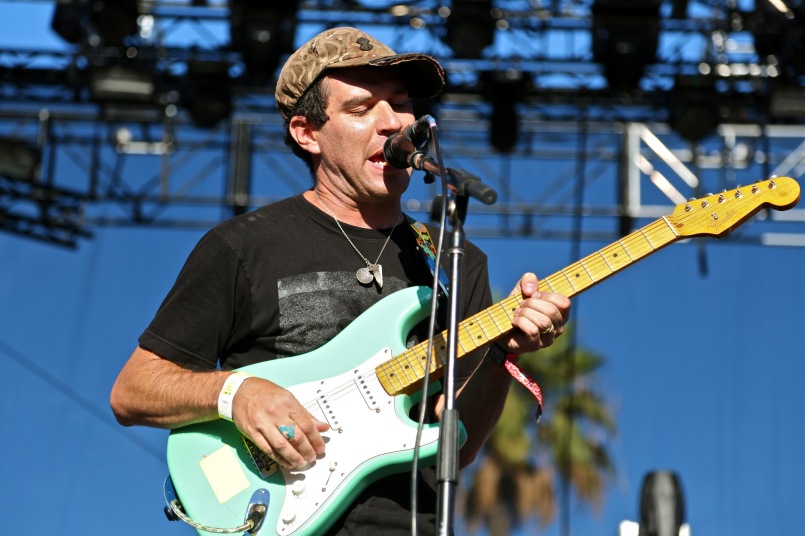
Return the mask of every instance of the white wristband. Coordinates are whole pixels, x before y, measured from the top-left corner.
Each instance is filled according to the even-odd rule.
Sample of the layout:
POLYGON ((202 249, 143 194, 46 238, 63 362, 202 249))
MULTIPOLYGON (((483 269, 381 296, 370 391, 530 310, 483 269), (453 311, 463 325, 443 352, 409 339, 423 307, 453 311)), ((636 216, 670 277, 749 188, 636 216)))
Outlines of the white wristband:
POLYGON ((232 403, 236 393, 244 381, 252 375, 242 372, 234 372, 227 377, 222 387, 218 397, 218 411, 219 417, 227 420, 232 421, 232 403))

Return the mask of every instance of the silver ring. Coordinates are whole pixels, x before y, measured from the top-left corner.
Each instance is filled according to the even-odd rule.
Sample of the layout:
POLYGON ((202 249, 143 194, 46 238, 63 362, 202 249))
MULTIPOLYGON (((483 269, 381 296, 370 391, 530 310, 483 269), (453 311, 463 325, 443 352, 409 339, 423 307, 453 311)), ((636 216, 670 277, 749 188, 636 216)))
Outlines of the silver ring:
POLYGON ((290 441, 294 438, 295 434, 295 430, 296 424, 292 422, 291 424, 278 426, 278 429, 285 439, 290 441))
POLYGON ((551 326, 548 328, 540 332, 541 335, 548 335, 554 333, 555 329, 554 325, 552 323, 551 326))

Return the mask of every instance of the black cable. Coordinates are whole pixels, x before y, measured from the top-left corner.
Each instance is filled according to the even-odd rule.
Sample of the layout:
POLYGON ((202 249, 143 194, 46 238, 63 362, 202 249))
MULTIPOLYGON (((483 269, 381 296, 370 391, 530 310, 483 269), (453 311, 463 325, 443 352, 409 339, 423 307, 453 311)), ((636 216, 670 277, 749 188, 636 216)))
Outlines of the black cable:
MULTIPOLYGON (((568 383, 567 387, 569 402, 569 408, 567 436, 563 445, 562 470, 562 509, 560 525, 560 535, 565 536, 570 536, 571 531, 570 507, 572 483, 571 478, 573 462, 571 456, 572 439, 575 410, 573 399, 575 387, 575 354, 577 346, 577 329, 573 329, 570 334, 570 341, 567 348, 568 368, 568 383)), ((575 208, 573 220, 573 225, 571 255, 571 262, 575 262, 581 258, 581 246, 584 194, 586 183, 587 143, 588 125, 584 113, 580 119, 581 126, 578 151, 579 157, 576 174, 577 178, 574 190, 574 200, 575 208)), ((578 295, 571 310, 569 320, 575 325, 575 321, 578 317, 579 303, 578 295)))
POLYGON ((431 138, 440 172, 442 198, 439 227, 439 234, 437 242, 434 263, 430 320, 429 321, 427 355, 425 363, 425 373, 421 389, 422 397, 420 401, 420 411, 413 454, 411 485, 410 493, 412 518, 411 528, 412 536, 417 536, 417 508, 418 458, 428 399, 428 394, 430 379, 430 371, 433 352, 433 339, 435 335, 435 325, 438 302, 439 278, 442 251, 445 233, 447 215, 448 193, 446 169, 442 159, 440 143, 438 136, 438 128, 435 123, 431 127, 431 138))

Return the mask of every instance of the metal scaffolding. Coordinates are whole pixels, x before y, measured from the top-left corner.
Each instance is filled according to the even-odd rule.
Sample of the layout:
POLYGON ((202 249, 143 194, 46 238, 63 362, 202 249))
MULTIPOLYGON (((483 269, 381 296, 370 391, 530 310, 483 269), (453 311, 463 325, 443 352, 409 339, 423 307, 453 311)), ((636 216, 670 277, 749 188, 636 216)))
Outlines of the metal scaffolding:
MULTIPOLYGON (((798 99, 802 79, 781 76, 782 65, 761 61, 751 44, 760 13, 731 1, 690 2, 687 18, 673 18, 664 3, 658 25, 663 41, 655 61, 647 65, 638 88, 613 91, 591 49, 594 1, 527 1, 494 1, 495 43, 479 58, 459 58, 444 42, 450 6, 421 1, 398 6, 376 2, 299 2, 296 14, 296 45, 329 25, 356 25, 389 42, 397 50, 420 50, 440 57, 448 75, 448 86, 439 101, 417 104, 418 111, 436 116, 443 156, 449 166, 468 170, 499 191, 499 201, 491 206, 473 204, 466 231, 473 236, 616 240, 643 220, 659 218, 684 201, 777 175, 801 179, 805 172, 805 108, 798 99), (692 141, 682 134, 671 104, 679 77, 715 79, 718 120, 706 137, 692 141), (499 117, 494 96, 515 97, 510 86, 494 86, 484 73, 500 73, 525 81, 516 95, 516 135, 510 148, 500 151, 493 124, 499 117), (571 223, 579 213, 585 216, 581 230, 571 223)), ((273 81, 258 84, 246 79, 242 58, 229 46, 227 2, 149 2, 138 2, 140 34, 135 42, 111 47, 86 40, 59 50, 0 50, 0 139, 18 144, 41 163, 27 176, 0 176, 0 230, 71 247, 100 226, 209 227, 224 218, 301 191, 312 184, 306 169, 283 144, 283 127, 273 102, 273 81), (230 114, 212 126, 200 126, 185 101, 189 73, 198 62, 223 68, 232 97, 230 114), (148 102, 100 102, 90 87, 96 69, 129 65, 146 66, 158 90, 148 102)), ((765 211, 732 235, 730 239, 770 245, 805 246, 805 210, 797 208, 785 212, 765 211)), ((424 220, 437 190, 415 176, 405 200, 407 211, 424 220)), ((694 111, 693 125, 707 121, 708 107, 687 106, 694 111)))

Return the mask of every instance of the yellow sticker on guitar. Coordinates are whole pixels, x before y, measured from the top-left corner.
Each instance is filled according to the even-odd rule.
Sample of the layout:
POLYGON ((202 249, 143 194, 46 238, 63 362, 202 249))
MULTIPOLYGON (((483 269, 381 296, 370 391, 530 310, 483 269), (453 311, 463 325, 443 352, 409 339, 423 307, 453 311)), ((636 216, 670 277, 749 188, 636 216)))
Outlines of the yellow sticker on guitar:
POLYGON ((238 460, 235 449, 228 446, 223 447, 201 460, 199 464, 218 501, 222 504, 250 486, 249 482, 238 460))

